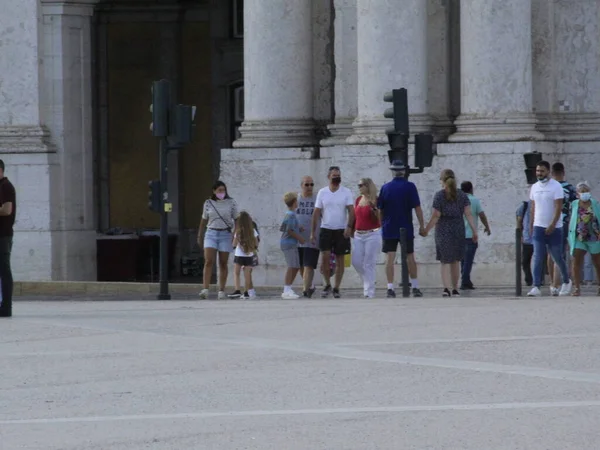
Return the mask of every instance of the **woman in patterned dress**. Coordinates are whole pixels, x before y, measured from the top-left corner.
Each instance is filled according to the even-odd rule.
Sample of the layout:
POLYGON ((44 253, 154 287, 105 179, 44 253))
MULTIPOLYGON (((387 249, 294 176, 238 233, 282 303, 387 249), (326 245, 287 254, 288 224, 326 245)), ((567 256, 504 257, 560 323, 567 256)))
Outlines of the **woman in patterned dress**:
POLYGON ((471 211, 470 202, 466 194, 458 189, 454 172, 449 169, 444 169, 441 174, 440 179, 443 189, 436 193, 433 201, 432 216, 422 235, 427 236, 430 230, 435 226, 436 259, 441 262, 441 275, 444 287, 443 297, 459 296, 458 285, 460 274, 460 263, 464 257, 465 249, 465 228, 463 216, 466 218, 473 231, 473 242, 477 242, 478 236, 471 211))

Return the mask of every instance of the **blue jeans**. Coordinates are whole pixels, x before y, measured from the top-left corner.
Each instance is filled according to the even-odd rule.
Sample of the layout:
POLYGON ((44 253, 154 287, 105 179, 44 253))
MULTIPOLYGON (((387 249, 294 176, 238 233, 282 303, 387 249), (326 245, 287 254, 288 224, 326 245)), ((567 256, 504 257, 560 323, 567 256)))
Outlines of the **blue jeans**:
POLYGON ((464 258, 461 262, 461 272, 462 286, 471 286, 472 282, 470 277, 474 261, 474 259, 478 246, 478 244, 474 242, 472 238, 466 238, 465 241, 465 253, 464 258))
POLYGON ((549 251, 555 263, 558 267, 561 273, 563 283, 568 283, 570 278, 564 256, 563 228, 556 228, 550 235, 546 235, 546 228, 535 226, 533 232, 532 239, 534 248, 533 263, 533 285, 537 287, 542 286, 544 261, 546 259, 547 251, 549 251))

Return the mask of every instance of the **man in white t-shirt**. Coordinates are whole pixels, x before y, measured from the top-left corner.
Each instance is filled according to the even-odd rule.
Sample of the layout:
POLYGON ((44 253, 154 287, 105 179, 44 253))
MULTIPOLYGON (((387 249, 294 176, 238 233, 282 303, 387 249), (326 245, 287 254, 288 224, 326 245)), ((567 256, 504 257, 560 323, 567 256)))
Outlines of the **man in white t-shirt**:
POLYGON ((572 284, 564 258, 563 245, 563 223, 561 215, 563 206, 564 194, 561 184, 555 180, 550 178, 550 164, 546 161, 540 161, 536 168, 536 174, 538 181, 531 187, 530 196, 531 203, 530 220, 530 228, 534 249, 533 260, 533 287, 527 296, 541 296, 542 272, 547 250, 549 251, 555 264, 559 267, 563 283, 559 295, 570 295, 572 284))
POLYGON ((323 298, 328 297, 332 291, 331 286, 330 259, 332 251, 336 258, 336 269, 333 293, 334 298, 340 298, 339 290, 344 272, 344 255, 350 253, 351 248, 350 237, 354 220, 354 203, 352 193, 348 188, 341 186, 341 173, 339 167, 331 166, 328 172, 329 186, 319 190, 316 200, 311 229, 310 241, 315 243, 318 223, 320 218, 321 222, 318 238, 318 244, 322 257, 322 267, 325 286, 322 294, 323 298))

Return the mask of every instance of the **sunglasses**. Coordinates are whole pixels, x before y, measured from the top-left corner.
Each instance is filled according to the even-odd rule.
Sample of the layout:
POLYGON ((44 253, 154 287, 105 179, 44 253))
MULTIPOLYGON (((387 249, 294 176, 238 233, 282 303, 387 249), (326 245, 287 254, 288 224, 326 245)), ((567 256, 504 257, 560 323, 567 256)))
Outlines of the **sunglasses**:
POLYGON ((364 184, 358 184, 358 188, 360 188, 366 185, 364 184))
POLYGON ((304 186, 309 187, 315 186, 314 185, 314 183, 304 183, 304 186))

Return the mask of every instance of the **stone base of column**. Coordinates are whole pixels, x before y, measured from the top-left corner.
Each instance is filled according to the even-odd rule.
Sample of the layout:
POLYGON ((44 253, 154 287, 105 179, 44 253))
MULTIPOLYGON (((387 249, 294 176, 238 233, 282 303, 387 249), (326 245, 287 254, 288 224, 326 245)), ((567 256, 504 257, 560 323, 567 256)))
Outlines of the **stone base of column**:
MULTIPOLYGON (((353 134, 349 136, 346 142, 352 145, 377 144, 388 144, 388 139, 385 130, 393 126, 392 122, 388 119, 364 119, 358 118, 353 123, 353 134)), ((415 134, 422 133, 431 133, 435 122, 430 115, 424 114, 422 115, 409 115, 409 123, 410 141, 412 142, 415 134)))
POLYGON ((544 134, 545 140, 554 141, 600 141, 600 113, 537 113, 538 130, 544 134))
POLYGON ((434 142, 446 142, 449 136, 455 132, 455 128, 454 123, 452 119, 446 116, 439 116, 441 117, 436 117, 431 131, 434 137, 434 142))
POLYGON ((275 121, 260 121, 244 122, 240 128, 241 138, 233 142, 233 148, 276 148, 305 147, 317 145, 317 139, 315 133, 315 123, 311 120, 279 120, 275 121))
POLYGON ((457 118, 455 122, 457 132, 449 137, 449 142, 498 142, 521 141, 532 141, 543 140, 543 135, 536 128, 537 121, 534 115, 528 113, 499 116, 501 115, 496 115, 492 117, 484 117, 477 115, 462 115, 457 118))
POLYGON ((48 153, 56 151, 50 141, 50 133, 46 128, 38 126, 0 126, 0 153, 48 153))
POLYGON ((335 123, 327 126, 327 128, 330 134, 327 138, 320 141, 320 145, 324 147, 329 147, 339 145, 345 145, 348 137, 352 135, 353 131, 353 125, 354 119, 350 118, 338 118, 335 123))

